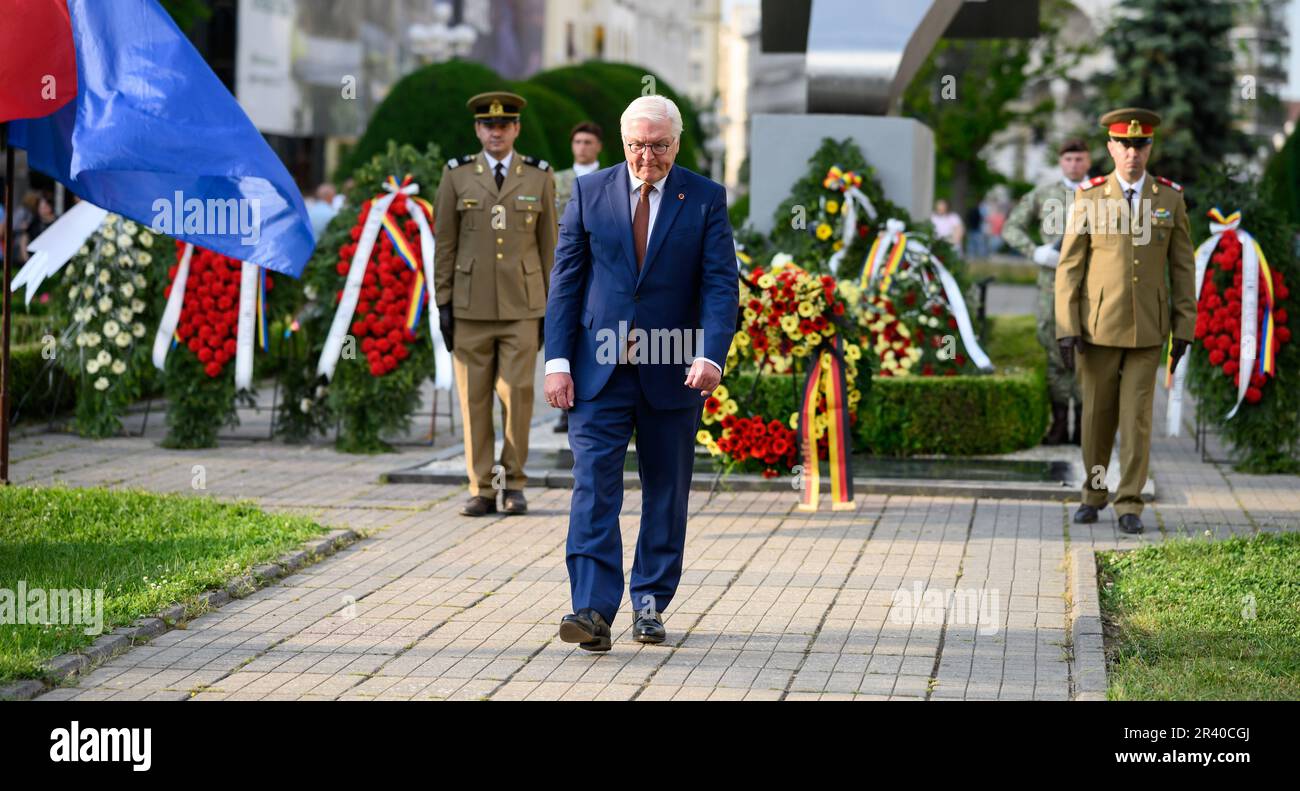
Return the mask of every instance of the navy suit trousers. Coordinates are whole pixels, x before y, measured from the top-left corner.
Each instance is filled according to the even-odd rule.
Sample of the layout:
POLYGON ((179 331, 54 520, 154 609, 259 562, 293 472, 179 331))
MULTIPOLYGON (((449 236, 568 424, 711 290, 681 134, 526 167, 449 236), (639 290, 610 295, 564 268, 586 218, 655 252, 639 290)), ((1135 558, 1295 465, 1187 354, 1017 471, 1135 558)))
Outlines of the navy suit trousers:
POLYGON ((636 365, 619 365, 594 399, 576 400, 569 413, 569 440, 575 463, 566 559, 574 612, 590 606, 612 625, 623 598, 623 552, 619 521, 623 498, 623 476, 628 445, 635 431, 639 475, 642 489, 641 517, 629 587, 631 610, 665 612, 680 582, 695 442, 703 405, 679 409, 654 409, 644 397, 636 365))

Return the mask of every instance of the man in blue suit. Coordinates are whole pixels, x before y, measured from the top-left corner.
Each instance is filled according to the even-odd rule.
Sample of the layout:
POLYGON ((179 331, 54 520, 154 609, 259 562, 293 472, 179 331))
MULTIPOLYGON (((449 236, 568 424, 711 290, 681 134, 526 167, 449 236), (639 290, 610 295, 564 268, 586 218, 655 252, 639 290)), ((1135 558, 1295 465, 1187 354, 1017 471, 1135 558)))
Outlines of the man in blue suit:
POLYGON ((632 635, 641 643, 662 643, 666 637, 661 614, 673 599, 681 574, 695 439, 704 400, 720 382, 738 313, 738 280, 724 187, 675 164, 682 130, 681 114, 673 102, 658 95, 633 100, 620 120, 626 162, 578 178, 562 218, 545 318, 546 399, 552 406, 569 410, 569 438, 575 464, 566 558, 574 612, 561 619, 560 638, 593 652, 610 650, 612 624, 623 599, 622 541, 619 527, 625 457, 635 431, 643 511, 628 591, 635 615, 632 635))

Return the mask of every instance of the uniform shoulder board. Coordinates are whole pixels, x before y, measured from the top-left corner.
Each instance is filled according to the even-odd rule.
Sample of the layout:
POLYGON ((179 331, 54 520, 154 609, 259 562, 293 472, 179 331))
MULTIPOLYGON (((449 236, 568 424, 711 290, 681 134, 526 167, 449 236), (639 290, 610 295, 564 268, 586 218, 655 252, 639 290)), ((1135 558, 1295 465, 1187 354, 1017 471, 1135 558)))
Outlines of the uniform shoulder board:
POLYGON ((545 160, 540 160, 535 157, 527 155, 523 155, 522 158, 523 162, 527 164, 538 168, 544 171, 548 171, 551 169, 549 163, 545 160))
POLYGON ((1168 186, 1177 191, 1182 192, 1184 188, 1180 184, 1162 176, 1156 176, 1156 180, 1163 185, 1168 186))
POLYGON ((1098 176, 1083 182, 1079 185, 1081 189, 1086 190, 1104 183, 1107 177, 1105 176, 1098 176))
POLYGON ((471 154, 459 157, 453 157, 446 162, 448 168, 455 168, 463 164, 469 164, 473 162, 476 155, 471 154))

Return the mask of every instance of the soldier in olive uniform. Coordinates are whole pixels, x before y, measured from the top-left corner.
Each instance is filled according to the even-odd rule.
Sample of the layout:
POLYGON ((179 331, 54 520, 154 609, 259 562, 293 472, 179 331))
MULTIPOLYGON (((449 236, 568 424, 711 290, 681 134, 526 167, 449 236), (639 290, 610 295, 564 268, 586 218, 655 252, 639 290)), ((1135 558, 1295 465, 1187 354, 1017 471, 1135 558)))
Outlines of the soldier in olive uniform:
MULTIPOLYGON (((603 147, 603 131, 599 125, 591 121, 582 121, 571 130, 570 140, 574 163, 573 167, 555 172, 557 216, 562 216, 565 208, 570 199, 574 183, 578 177, 594 172, 600 168, 598 159, 603 147)), ((554 430, 558 433, 568 433, 568 410, 562 410, 554 430)))
POLYGON ((1056 340, 1055 299, 1055 281, 1066 217, 1076 189, 1086 176, 1091 163, 1088 148, 1084 140, 1072 139, 1062 144, 1058 152, 1061 176, 1051 182, 1039 185, 1022 198, 1005 223, 1002 236, 1007 244, 1038 264, 1037 281, 1038 290, 1037 337, 1047 356, 1047 382, 1052 408, 1052 423, 1044 443, 1050 445, 1080 442, 1082 403, 1075 373, 1063 369, 1056 340), (1074 436, 1069 433, 1069 405, 1072 397, 1075 405, 1074 436), (1035 242, 1033 231, 1036 227, 1040 241, 1035 242))
POLYGON ((523 492, 536 367, 557 234, 554 180, 548 164, 513 151, 525 99, 509 92, 491 92, 472 97, 467 104, 474 113, 476 132, 485 149, 478 154, 451 159, 445 167, 436 200, 435 301, 444 338, 453 361, 463 419, 470 498, 460 513, 474 517, 498 511, 493 484, 494 432, 492 410, 494 389, 502 404, 504 440, 500 461, 505 477, 501 509, 508 514, 526 513, 527 505, 523 492))
POLYGON ((1194 258, 1185 203, 1180 185, 1145 172, 1158 115, 1142 108, 1126 108, 1102 115, 1101 124, 1109 132, 1108 150, 1117 167, 1107 176, 1086 181, 1076 192, 1067 223, 1056 279, 1057 336, 1064 366, 1073 370, 1077 356, 1084 408, 1082 448, 1085 470, 1081 505, 1074 515, 1074 522, 1094 523, 1108 499, 1105 476, 1117 427, 1121 435, 1119 489, 1114 504, 1123 532, 1141 533, 1142 489, 1147 479, 1155 379, 1165 339, 1172 335, 1170 352, 1174 366, 1193 340, 1196 310, 1194 258))

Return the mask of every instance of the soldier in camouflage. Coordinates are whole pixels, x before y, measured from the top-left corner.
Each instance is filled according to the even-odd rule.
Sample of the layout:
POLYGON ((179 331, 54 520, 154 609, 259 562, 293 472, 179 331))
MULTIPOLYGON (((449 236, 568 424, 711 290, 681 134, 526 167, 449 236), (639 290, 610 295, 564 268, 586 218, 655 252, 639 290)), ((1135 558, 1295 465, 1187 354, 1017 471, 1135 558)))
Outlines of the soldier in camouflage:
POLYGON ((1055 278, 1068 209, 1078 185, 1086 176, 1091 163, 1087 145, 1081 140, 1073 139, 1065 142, 1059 149, 1060 178, 1037 187, 1023 197, 1008 218, 1003 229, 1002 240, 1038 265, 1037 339, 1047 355, 1047 380, 1052 409, 1052 423, 1044 442, 1049 445, 1080 444, 1082 404, 1078 382, 1074 372, 1064 369, 1056 339, 1055 300, 1055 278), (1074 428, 1072 436, 1069 430, 1069 405, 1072 397, 1074 401, 1074 428))

